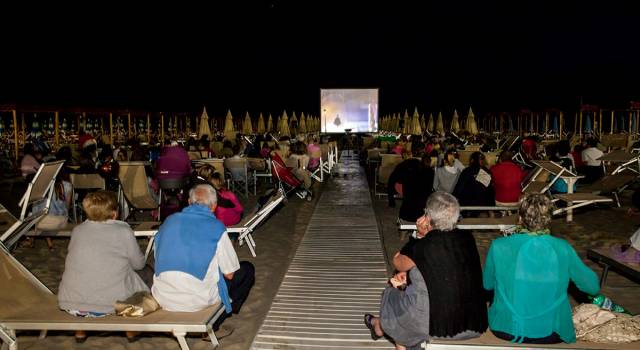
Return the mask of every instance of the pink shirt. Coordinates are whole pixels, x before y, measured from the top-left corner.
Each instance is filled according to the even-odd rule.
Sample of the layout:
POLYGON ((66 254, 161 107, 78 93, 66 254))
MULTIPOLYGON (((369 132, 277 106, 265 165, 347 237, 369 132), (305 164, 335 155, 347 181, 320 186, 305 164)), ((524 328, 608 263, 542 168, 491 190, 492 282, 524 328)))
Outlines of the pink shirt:
POLYGON ((230 201, 234 204, 234 208, 224 208, 219 205, 216 207, 215 214, 216 218, 219 220, 227 227, 234 225, 240 222, 243 211, 242 206, 238 200, 236 195, 232 191, 221 189, 217 191, 218 196, 226 199, 230 201))

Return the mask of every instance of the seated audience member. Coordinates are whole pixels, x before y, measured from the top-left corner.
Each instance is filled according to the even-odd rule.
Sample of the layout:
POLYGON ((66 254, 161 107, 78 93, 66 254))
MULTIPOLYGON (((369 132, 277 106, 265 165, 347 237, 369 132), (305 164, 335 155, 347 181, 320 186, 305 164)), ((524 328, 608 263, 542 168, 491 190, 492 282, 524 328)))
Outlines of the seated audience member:
POLYGON ((188 154, 177 142, 173 141, 170 145, 163 148, 156 164, 156 176, 158 180, 167 179, 178 179, 188 177, 191 173, 191 162, 188 154))
POLYGON ((427 155, 422 155, 421 159, 411 158, 403 161, 397 165, 389 177, 387 186, 389 206, 395 207, 396 184, 401 184, 402 188, 402 202, 399 213, 399 217, 404 220, 415 222, 418 218, 424 214, 424 209, 427 199, 433 191, 434 170, 431 167, 431 158, 427 155))
POLYGON ((248 262, 239 262, 223 223, 216 219, 214 214, 217 204, 217 196, 214 188, 206 184, 199 184, 189 191, 189 206, 167 218, 156 235, 155 246, 155 272, 152 293, 163 309, 171 311, 194 312, 222 302, 226 310, 213 327, 215 331, 228 313, 238 313, 247 297, 254 282, 254 266, 248 262))
POLYGON ((455 157, 455 150, 448 150, 444 155, 441 165, 435 169, 434 182, 433 186, 435 191, 444 191, 442 192, 452 193, 456 185, 462 169, 458 166, 456 166, 456 161, 458 161, 455 157))
POLYGON ((453 194, 458 200, 461 206, 493 206, 495 202, 495 195, 490 171, 485 167, 485 156, 480 152, 475 152, 471 154, 469 166, 462 171, 459 177, 455 188, 453 194))
POLYGON ((228 140, 225 140, 223 143, 222 155, 221 156, 225 158, 229 158, 234 156, 235 152, 234 151, 232 142, 228 140))
POLYGON ((526 174, 512 159, 514 155, 509 151, 504 150, 500 155, 500 162, 491 168, 491 172, 495 193, 495 205, 502 206, 516 205, 522 192, 521 182, 525 178, 526 174))
POLYGON ((291 167, 291 171, 296 177, 296 178, 304 183, 305 188, 310 189, 312 183, 310 174, 307 169, 309 161, 309 157, 307 154, 307 148, 305 144, 301 142, 295 142, 291 147, 291 154, 286 162, 287 167, 291 167))
POLYGON ((243 212, 243 208, 236 195, 231 191, 225 188, 222 176, 219 172, 214 172, 209 179, 209 183, 215 188, 217 196, 217 201, 218 201, 215 213, 216 218, 222 222, 227 227, 234 225, 240 222, 243 212))
POLYGON ((602 161, 596 160, 605 154, 597 148, 597 139, 593 138, 589 138, 587 142, 588 147, 582 151, 582 160, 585 164, 583 171, 585 175, 584 183, 592 183, 604 176, 604 170, 602 167, 602 161))
POLYGON ((311 171, 315 171, 318 167, 320 163, 321 149, 318 144, 317 137, 314 135, 310 142, 307 146, 307 152, 309 156, 309 160, 307 168, 311 171))
POLYGON ((42 154, 34 148, 32 143, 25 144, 23 149, 24 155, 20 163, 20 168, 22 176, 28 180, 29 180, 35 175, 39 168, 42 160, 42 154))
MULTIPOLYGON (((75 316, 88 317, 99 317, 114 313, 114 303, 118 300, 124 300, 139 291, 149 291, 148 287, 136 271, 145 268, 145 258, 139 247, 133 232, 128 224, 117 220, 118 207, 116 195, 112 192, 102 190, 88 194, 82 204, 88 219, 73 229, 58 294, 59 308, 75 316)), ((76 340, 82 342, 87 338, 84 331, 76 331, 76 340)), ((134 336, 134 332, 127 332, 128 337, 134 336)))
POLYGON ((462 231, 455 228, 460 212, 456 198, 446 192, 434 192, 427 201, 425 215, 416 222, 418 239, 409 241, 393 258, 394 267, 400 272, 407 271, 417 265, 425 280, 429 295, 429 334, 431 338, 455 340, 467 339, 480 336, 487 328, 487 310, 482 283, 482 274, 480 260, 474 237, 470 231, 462 231))
POLYGON ((415 349, 421 349, 421 344, 428 339, 429 329, 429 296, 425 281, 419 269, 415 267, 407 272, 398 272, 389 281, 390 285, 385 288, 382 297, 379 318, 369 314, 365 314, 364 319, 365 325, 370 329, 372 339, 377 340, 385 334, 394 340, 396 350, 415 349))
POLYGON ((523 155, 527 161, 535 160, 538 159, 537 152, 537 145, 536 138, 533 136, 527 136, 522 142, 522 147, 521 145, 523 155))
POLYGON ((567 241, 551 236, 549 230, 553 208, 551 200, 543 194, 526 194, 520 202, 519 219, 522 228, 519 233, 494 240, 488 252, 484 268, 484 287, 488 290, 495 290, 492 304, 489 310, 489 327, 498 338, 516 342, 547 344, 563 342, 572 343, 576 341, 567 289, 570 279, 581 290, 593 296, 599 292, 599 282, 595 273, 586 266, 567 241))

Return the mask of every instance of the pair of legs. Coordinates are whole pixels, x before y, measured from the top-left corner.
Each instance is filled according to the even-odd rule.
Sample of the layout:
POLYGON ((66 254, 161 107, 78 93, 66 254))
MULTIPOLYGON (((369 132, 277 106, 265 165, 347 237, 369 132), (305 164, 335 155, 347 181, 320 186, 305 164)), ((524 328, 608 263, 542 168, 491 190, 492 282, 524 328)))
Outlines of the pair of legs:
MULTIPOLYGON (((371 317, 370 319, 370 323, 377 337, 381 337, 385 334, 383 329, 382 328, 381 321, 379 317, 371 317)), ((419 344, 417 345, 407 347, 407 346, 400 344, 396 342, 394 345, 396 350, 404 350, 418 348, 421 346, 419 344)))
MULTIPOLYGON (((240 264, 240 269, 234 272, 234 275, 232 280, 226 282, 230 297, 232 301, 232 313, 237 314, 246 300, 255 281, 255 267, 250 262, 242 261, 240 264)), ((214 324, 213 327, 214 331, 217 331, 222 323, 231 314, 223 313, 214 324)))

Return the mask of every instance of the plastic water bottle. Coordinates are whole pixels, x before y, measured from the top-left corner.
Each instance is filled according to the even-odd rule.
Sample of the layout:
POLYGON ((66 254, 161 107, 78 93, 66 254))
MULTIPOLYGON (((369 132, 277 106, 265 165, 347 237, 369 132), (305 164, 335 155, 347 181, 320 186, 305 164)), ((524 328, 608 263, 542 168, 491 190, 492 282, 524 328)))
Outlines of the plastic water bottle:
POLYGON ((627 311, 621 306, 616 304, 609 298, 601 294, 599 294, 593 297, 591 295, 589 298, 592 304, 594 304, 604 309, 619 313, 627 313, 627 311))

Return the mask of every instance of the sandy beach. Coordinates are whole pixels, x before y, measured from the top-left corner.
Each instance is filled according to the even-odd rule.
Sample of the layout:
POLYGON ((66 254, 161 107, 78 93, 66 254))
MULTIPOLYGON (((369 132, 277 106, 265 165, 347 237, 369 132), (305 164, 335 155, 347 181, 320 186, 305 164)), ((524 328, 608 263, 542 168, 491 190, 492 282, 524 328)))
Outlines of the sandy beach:
MULTIPOLYGON (((314 184, 315 200, 307 201, 293 196, 270 217, 254 234, 257 247, 257 257, 253 258, 246 247, 236 247, 240 259, 252 262, 256 267, 256 283, 240 313, 226 320, 223 327, 233 329, 231 335, 219 340, 224 349, 243 350, 249 348, 265 317, 298 245, 302 239, 320 193, 325 186, 331 186, 331 180, 321 184, 314 184)), ((583 259, 598 275, 602 268, 585 258, 587 249, 626 241, 640 223, 640 218, 632 218, 626 215, 627 207, 615 208, 608 206, 579 210, 575 215, 575 222, 570 224, 564 223, 564 216, 554 219, 552 229, 553 234, 568 240, 583 259)), ((38 339, 37 333, 19 333, 21 349, 168 349, 178 349, 178 345, 174 338, 167 334, 146 334, 136 343, 128 343, 123 333, 92 333, 84 344, 76 344, 72 332, 52 332, 44 339, 38 339)), ((38 240, 35 248, 17 248, 13 254, 22 262, 55 293, 63 271, 68 239, 56 239, 53 252, 48 250, 44 241, 38 240)), ((397 208, 388 208, 386 198, 372 198, 381 237, 388 260, 403 244, 396 228, 397 208)), ((637 300, 640 293, 640 285, 611 270, 603 293, 635 314, 640 312, 640 305, 637 300)), ((497 232, 475 231, 474 235, 483 261, 491 241, 502 234, 497 232)), ((201 335, 195 333, 187 340, 192 349, 211 349, 210 343, 201 340, 201 335)), ((240 198, 246 209, 254 208, 256 197, 240 198)), ((628 205, 630 199, 624 196, 623 203, 628 205)), ((5 193, 1 198, 11 198, 5 193)), ((146 245, 142 239, 139 244, 146 245)))

